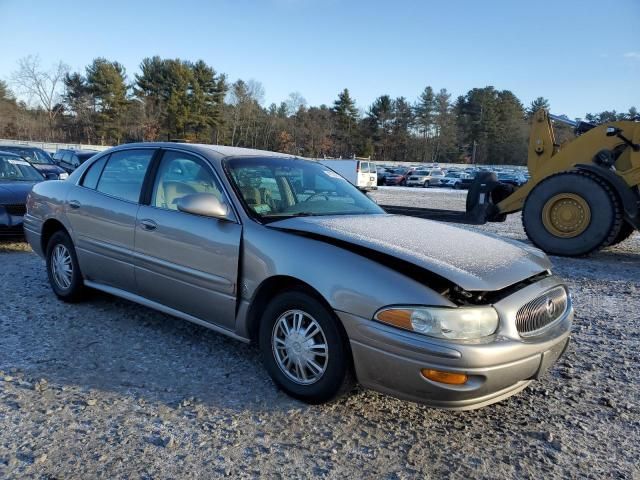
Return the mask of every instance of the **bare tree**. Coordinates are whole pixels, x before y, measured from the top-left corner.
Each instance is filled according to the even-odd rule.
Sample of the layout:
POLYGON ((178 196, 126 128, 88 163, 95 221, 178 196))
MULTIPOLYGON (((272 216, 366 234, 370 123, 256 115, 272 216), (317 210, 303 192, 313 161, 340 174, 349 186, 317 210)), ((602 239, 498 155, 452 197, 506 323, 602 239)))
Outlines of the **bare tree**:
POLYGON ((294 115, 298 112, 301 107, 306 107, 307 103, 306 99, 301 95, 298 91, 290 93, 286 101, 287 111, 288 115, 290 116, 294 115))
POLYGON ((18 93, 27 96, 30 102, 36 101, 41 108, 45 111, 48 117, 49 125, 51 130, 55 119, 62 109, 56 107, 61 103, 61 91, 64 77, 69 70, 69 67, 61 61, 54 65, 48 70, 42 69, 39 56, 34 56, 30 55, 22 58, 18 61, 18 70, 13 73, 11 80, 15 86, 18 93))

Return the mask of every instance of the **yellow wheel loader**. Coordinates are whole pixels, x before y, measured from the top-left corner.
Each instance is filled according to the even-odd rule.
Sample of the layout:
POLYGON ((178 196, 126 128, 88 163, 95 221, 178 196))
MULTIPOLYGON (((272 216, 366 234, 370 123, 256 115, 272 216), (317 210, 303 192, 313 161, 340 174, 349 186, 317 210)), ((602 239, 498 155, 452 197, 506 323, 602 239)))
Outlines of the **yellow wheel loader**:
POLYGON ((497 182, 495 175, 487 172, 479 175, 469 190, 467 198, 467 218, 478 224, 487 221, 503 221, 507 215, 521 210, 524 228, 529 239, 537 246, 549 254, 567 256, 582 256, 599 249, 622 242, 640 227, 640 121, 617 121, 597 126, 582 122, 576 123, 550 114, 542 108, 533 116, 528 153, 529 181, 517 189, 497 182), (555 142, 552 120, 569 123, 575 128, 576 138, 561 145, 555 142))

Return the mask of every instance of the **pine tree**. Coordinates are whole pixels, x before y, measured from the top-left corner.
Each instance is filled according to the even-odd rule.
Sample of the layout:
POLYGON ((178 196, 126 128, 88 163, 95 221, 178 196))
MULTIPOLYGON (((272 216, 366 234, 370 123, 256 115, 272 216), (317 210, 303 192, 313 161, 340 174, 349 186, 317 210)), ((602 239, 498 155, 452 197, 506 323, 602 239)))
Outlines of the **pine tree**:
POLYGON ((434 120, 436 108, 436 101, 433 89, 431 86, 427 86, 420 95, 416 104, 414 107, 415 119, 415 123, 421 134, 423 140, 422 144, 421 161, 426 161, 429 155, 430 144, 430 140, 433 134, 434 120))
POLYGON ((337 150, 337 155, 348 157, 354 153, 355 135, 358 122, 358 111, 356 107, 355 102, 351 97, 348 89, 346 88, 340 92, 337 99, 334 103, 332 110, 335 118, 335 133, 334 137, 336 142, 337 150))
POLYGON ((117 62, 110 62, 103 58, 96 58, 86 69, 86 85, 93 98, 97 121, 96 130, 103 143, 120 143, 124 135, 122 120, 128 106, 126 77, 125 68, 117 62))
POLYGON ((549 101, 543 97, 538 97, 532 101, 529 107, 527 108, 526 113, 529 118, 535 114, 539 109, 544 109, 548 111, 550 107, 549 101))

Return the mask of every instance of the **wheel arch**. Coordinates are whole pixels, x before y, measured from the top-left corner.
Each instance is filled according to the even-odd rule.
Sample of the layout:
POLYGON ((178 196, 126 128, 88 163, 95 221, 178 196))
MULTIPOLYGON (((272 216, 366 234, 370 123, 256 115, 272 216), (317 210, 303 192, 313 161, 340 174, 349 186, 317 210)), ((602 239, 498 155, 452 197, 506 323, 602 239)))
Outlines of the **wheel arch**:
POLYGON ((62 222, 56 219, 50 218, 44 222, 41 231, 41 240, 40 238, 42 252, 46 254, 47 250, 47 246, 52 236, 58 231, 63 231, 69 235, 69 232, 62 222))
POLYGON ((598 165, 588 164, 579 164, 575 166, 575 170, 586 172, 596 176, 609 185, 611 189, 615 192, 622 206, 624 214, 625 220, 635 227, 636 229, 640 229, 640 212, 638 206, 640 199, 624 181, 622 178, 617 175, 611 170, 598 165))
POLYGON ((328 302, 320 292, 307 283, 300 279, 292 276, 284 275, 276 275, 263 280, 261 284, 257 288, 249 307, 247 315, 247 332, 251 341, 257 343, 260 322, 262 313, 272 298, 281 293, 291 290, 301 290, 310 295, 323 304, 324 307, 333 314, 336 319, 346 338, 346 332, 342 324, 334 313, 333 309, 328 302))

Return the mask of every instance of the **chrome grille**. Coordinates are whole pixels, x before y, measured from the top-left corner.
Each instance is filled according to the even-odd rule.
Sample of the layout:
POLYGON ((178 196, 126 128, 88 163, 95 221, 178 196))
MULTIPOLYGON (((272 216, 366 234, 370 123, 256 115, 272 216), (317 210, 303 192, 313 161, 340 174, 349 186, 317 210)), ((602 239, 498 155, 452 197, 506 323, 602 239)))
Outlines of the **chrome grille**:
POLYGON ((563 287, 559 286, 548 291, 539 297, 529 302, 519 309, 516 315, 516 326, 517 330, 522 337, 527 337, 536 335, 540 333, 563 316, 567 309, 568 305, 568 298, 566 290, 563 287))

